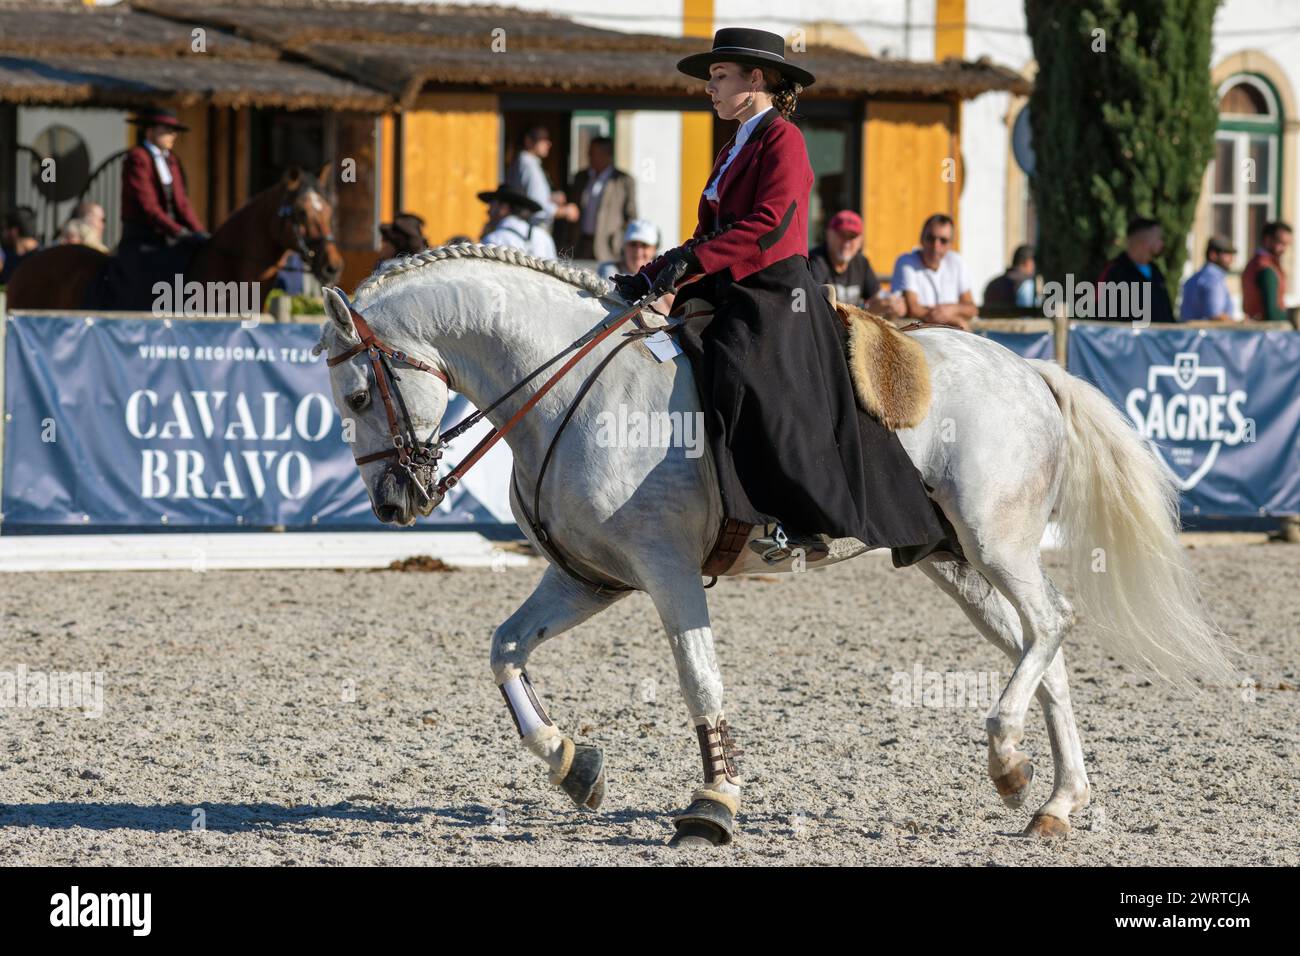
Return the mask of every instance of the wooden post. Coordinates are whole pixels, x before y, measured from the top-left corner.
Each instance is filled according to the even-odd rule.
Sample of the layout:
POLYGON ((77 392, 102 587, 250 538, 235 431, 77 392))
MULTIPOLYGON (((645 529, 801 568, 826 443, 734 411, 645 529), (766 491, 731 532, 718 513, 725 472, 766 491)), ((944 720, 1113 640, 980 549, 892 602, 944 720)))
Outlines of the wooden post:
POLYGON ((286 295, 280 295, 271 300, 271 313, 276 323, 288 323, 292 321, 292 304, 290 296, 286 295))

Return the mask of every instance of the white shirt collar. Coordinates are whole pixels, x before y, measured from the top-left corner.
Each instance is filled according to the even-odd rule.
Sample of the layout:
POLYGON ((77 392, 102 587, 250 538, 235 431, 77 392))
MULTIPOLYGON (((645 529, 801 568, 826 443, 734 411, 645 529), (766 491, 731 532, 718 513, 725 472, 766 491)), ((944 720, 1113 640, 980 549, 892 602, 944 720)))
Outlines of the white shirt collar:
POLYGON ((161 148, 151 141, 145 140, 143 144, 150 153, 157 158, 161 158, 167 156, 167 151, 162 150, 161 148))
POLYGON ((743 145, 748 139, 762 118, 773 107, 769 106, 760 111, 741 125, 736 135, 736 142, 737 146, 743 145))

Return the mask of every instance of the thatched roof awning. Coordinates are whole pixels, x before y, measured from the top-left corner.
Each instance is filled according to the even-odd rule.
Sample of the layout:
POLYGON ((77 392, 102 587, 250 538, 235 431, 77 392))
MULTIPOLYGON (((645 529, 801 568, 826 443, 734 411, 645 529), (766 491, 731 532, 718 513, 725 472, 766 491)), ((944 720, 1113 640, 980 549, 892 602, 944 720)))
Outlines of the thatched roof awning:
MULTIPOLYGON (((427 84, 469 84, 487 88, 538 87, 567 92, 635 91, 647 95, 702 94, 704 84, 674 70, 681 52, 592 49, 577 54, 564 49, 532 48, 522 43, 509 53, 493 53, 487 50, 390 44, 314 42, 297 51, 315 63, 325 65, 388 91, 407 109, 427 84)), ((991 90, 1027 91, 1028 83, 998 67, 950 60, 940 64, 876 60, 824 49, 801 57, 798 62, 818 77, 808 95, 845 97, 898 95, 969 98, 991 90)))
POLYGON ((242 60, 190 57, 153 58, 58 55, 27 58, 0 55, 0 101, 26 104, 85 105, 130 108, 160 101, 184 106, 199 103, 236 107, 253 106, 292 109, 347 109, 381 112, 391 108, 390 97, 299 64, 264 59, 242 60))
POLYGON ((285 60, 278 49, 204 25, 201 48, 196 52, 193 30, 200 24, 183 24, 121 6, 96 8, 79 5, 41 5, 0 2, 0 102, 129 107, 162 102, 187 105, 200 101, 220 106, 255 106, 295 109, 353 109, 381 112, 392 108, 392 98, 379 90, 301 63, 285 60))
MULTIPOLYGON (((131 0, 134 7, 177 19, 198 19, 258 42, 274 45, 321 67, 391 93, 401 107, 409 108, 426 84, 465 84, 491 89, 522 87, 593 93, 633 90, 652 95, 700 93, 703 83, 676 72, 675 64, 682 56, 708 48, 708 40, 621 32, 590 27, 548 14, 497 7, 324 3, 307 0, 220 0, 196 5, 192 0, 131 0), (493 41, 504 38, 505 51, 494 50, 493 41)), ((952 60, 936 63, 874 58, 823 45, 792 56, 818 78, 809 96, 857 97, 887 95, 970 98, 995 89, 1027 94, 1030 83, 1014 72, 985 60, 973 63, 952 60)))

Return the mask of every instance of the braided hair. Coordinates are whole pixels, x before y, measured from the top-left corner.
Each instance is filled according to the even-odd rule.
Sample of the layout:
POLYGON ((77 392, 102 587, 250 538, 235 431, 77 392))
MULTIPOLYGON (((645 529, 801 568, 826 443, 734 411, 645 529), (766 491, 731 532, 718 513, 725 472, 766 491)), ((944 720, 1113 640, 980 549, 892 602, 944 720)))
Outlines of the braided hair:
POLYGON ((784 120, 789 120, 796 108, 798 95, 803 91, 802 85, 781 74, 776 70, 768 68, 762 68, 762 73, 768 90, 772 97, 772 103, 784 120))

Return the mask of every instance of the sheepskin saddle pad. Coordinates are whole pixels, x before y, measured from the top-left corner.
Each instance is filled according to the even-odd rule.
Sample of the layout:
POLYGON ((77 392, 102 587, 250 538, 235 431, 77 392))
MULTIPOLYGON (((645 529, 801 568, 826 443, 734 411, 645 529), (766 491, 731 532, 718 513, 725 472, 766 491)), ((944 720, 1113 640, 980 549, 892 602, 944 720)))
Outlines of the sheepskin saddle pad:
MULTIPOLYGON (((823 292, 848 331, 847 358, 859 406, 891 430, 915 427, 927 416, 931 400, 931 388, 927 362, 921 345, 886 320, 857 307, 836 302, 833 285, 822 285, 823 292)), ((712 303, 700 298, 694 298, 675 305, 671 313, 678 320, 712 310, 712 303)))

